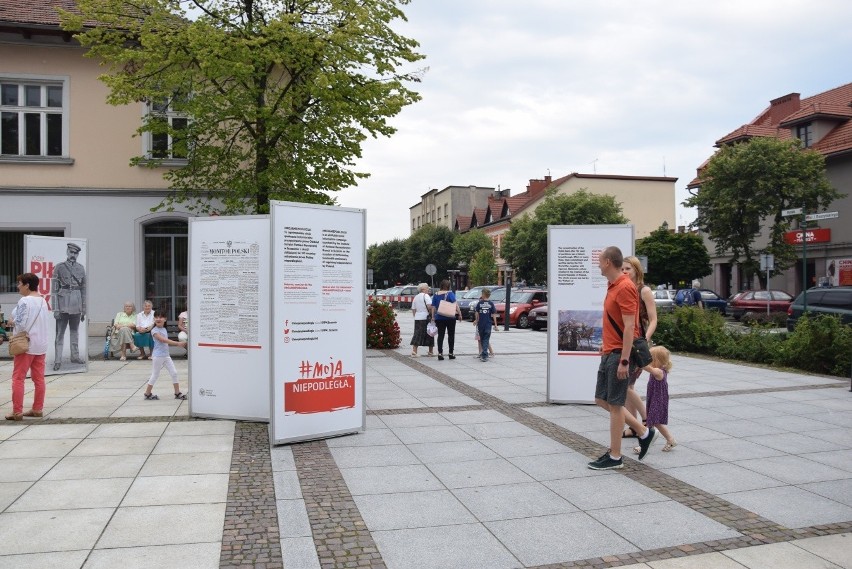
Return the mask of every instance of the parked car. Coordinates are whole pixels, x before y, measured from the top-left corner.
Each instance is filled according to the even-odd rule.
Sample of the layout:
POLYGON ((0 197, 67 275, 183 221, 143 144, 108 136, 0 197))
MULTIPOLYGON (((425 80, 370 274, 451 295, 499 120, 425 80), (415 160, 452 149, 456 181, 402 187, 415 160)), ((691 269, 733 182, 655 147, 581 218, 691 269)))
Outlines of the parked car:
POLYGON ((657 289, 658 290, 653 290, 655 306, 658 313, 663 313, 672 312, 674 308, 674 297, 677 292, 673 290, 657 289))
POLYGON ((530 310, 528 315, 528 319, 530 326, 533 330, 541 330, 547 327, 548 321, 548 304, 541 304, 530 310))
POLYGON ((770 312, 787 312, 793 300, 792 296, 783 291, 777 290, 749 290, 735 296, 728 301, 728 313, 736 320, 740 320, 742 316, 748 313, 766 313, 768 304, 770 312))
MULTIPOLYGON (((838 287, 819 287, 808 289, 807 294, 807 311, 808 315, 827 314, 838 315, 843 323, 847 325, 852 325, 852 287, 846 286, 838 287)), ((787 331, 793 331, 798 320, 804 312, 804 296, 801 292, 792 302, 787 312, 787 331)))
MULTIPOLYGON (((698 289, 701 294, 705 309, 716 310, 725 315, 727 307, 727 301, 711 290, 702 288, 703 289, 698 289)), ((684 299, 686 294, 693 289, 679 289, 676 293, 674 300, 674 304, 679 307, 684 305, 684 299)))
POLYGON ((471 288, 468 292, 459 291, 456 293, 458 305, 463 319, 473 321, 474 315, 472 311, 472 308, 480 298, 483 290, 488 289, 492 291, 501 287, 498 285, 485 285, 471 288))
MULTIPOLYGON (((509 318, 509 324, 521 328, 528 328, 530 324, 528 315, 530 310, 538 306, 547 302, 547 291, 538 289, 513 289, 511 293, 511 302, 509 318)), ((505 288, 503 293, 498 295, 499 290, 495 292, 491 299, 495 304, 497 314, 495 319, 498 324, 501 322, 505 309, 505 288), (494 296, 498 296, 498 300, 495 300, 494 296)))

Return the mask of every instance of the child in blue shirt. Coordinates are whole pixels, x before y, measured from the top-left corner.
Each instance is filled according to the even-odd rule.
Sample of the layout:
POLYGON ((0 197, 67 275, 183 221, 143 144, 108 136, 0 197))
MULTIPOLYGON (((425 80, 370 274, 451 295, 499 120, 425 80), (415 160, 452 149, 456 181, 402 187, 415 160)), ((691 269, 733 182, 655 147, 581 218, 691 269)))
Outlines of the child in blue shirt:
POLYGON ((478 335, 481 343, 481 348, 480 359, 485 363, 488 359, 490 338, 493 327, 493 316, 496 312, 496 308, 494 304, 490 299, 491 292, 489 288, 482 291, 482 297, 474 307, 474 324, 477 328, 478 335))

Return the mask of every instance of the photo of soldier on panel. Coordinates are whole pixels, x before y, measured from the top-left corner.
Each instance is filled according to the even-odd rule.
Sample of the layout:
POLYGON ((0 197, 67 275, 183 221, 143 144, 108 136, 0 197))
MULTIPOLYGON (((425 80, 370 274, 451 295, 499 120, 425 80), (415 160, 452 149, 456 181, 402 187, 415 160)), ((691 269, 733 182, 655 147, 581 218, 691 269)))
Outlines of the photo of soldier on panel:
POLYGON ((85 321, 86 303, 86 275, 84 266, 77 261, 82 247, 72 242, 68 242, 66 252, 66 260, 57 264, 54 268, 54 276, 52 284, 53 301, 52 306, 56 327, 54 347, 54 356, 53 371, 59 371, 63 365, 64 343, 66 329, 70 329, 69 339, 70 349, 70 359, 64 364, 86 364, 86 352, 80 353, 80 324, 85 321))

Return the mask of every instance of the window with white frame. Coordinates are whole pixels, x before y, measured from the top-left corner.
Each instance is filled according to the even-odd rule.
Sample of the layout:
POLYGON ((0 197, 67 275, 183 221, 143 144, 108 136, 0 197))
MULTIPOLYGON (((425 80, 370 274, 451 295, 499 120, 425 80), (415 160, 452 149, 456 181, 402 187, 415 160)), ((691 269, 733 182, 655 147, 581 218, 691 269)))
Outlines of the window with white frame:
POLYGON ((43 78, 34 79, 0 76, 0 154, 5 158, 23 157, 44 158, 69 156, 68 137, 67 80, 43 78))
POLYGON ((186 114, 176 109, 179 102, 177 96, 170 99, 154 102, 148 104, 148 121, 152 128, 146 135, 147 144, 146 153, 149 158, 171 160, 184 160, 188 158, 189 145, 187 141, 186 132, 189 125, 189 119, 186 114))

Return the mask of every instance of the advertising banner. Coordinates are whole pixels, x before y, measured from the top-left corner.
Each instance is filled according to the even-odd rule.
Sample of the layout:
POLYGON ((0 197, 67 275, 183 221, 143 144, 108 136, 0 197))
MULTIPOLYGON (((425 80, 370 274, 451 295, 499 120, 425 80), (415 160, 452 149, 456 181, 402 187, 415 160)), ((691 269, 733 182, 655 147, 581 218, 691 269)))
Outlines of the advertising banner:
POLYGON ((196 416, 265 421, 269 419, 269 389, 271 346, 269 341, 270 321, 270 271, 269 216, 236 216, 223 217, 189 218, 189 271, 188 328, 190 416, 196 416))
POLYGON ((607 279, 600 274, 598 263, 599 253, 609 246, 618 246, 625 257, 633 254, 633 227, 628 225, 591 225, 587 226, 548 226, 548 345, 547 398, 550 403, 593 403, 602 343, 603 304, 607 289, 607 279))
MULTIPOLYGON (((50 320, 52 324, 48 326, 50 336, 45 365, 45 375, 51 375, 86 372, 88 368, 87 323, 87 266, 88 248, 86 239, 26 235, 24 245, 24 272, 30 272, 39 277, 39 293, 44 296, 50 310, 50 320)), ((7 311, 7 318, 11 318, 11 311, 7 311)))
POLYGON ((792 245, 801 245, 803 242, 803 237, 806 232, 807 236, 807 243, 827 243, 831 242, 831 228, 817 228, 819 229, 796 230, 785 232, 784 237, 785 242, 792 245))
POLYGON ((365 210, 282 202, 271 202, 272 266, 272 367, 270 439, 274 445, 362 431, 366 423, 366 353, 366 265, 365 210))
POLYGON ((827 275, 830 286, 848 286, 852 285, 852 258, 836 258, 828 261, 827 266, 827 275))

